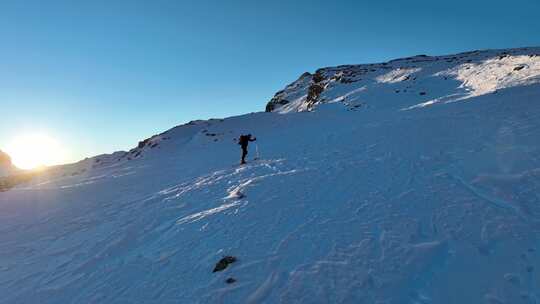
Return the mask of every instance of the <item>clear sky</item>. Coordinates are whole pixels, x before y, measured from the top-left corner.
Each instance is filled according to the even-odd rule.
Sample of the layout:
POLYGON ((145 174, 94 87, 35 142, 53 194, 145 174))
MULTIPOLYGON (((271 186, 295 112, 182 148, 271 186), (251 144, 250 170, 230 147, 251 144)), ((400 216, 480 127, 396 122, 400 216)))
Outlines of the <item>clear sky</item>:
POLYGON ((70 152, 65 161, 74 161, 84 157, 134 147, 138 141, 189 120, 228 116, 263 110, 266 103, 276 92, 304 72, 331 65, 377 62, 417 54, 437 55, 477 49, 540 46, 540 0, 488 1, 461 0, 445 1, 330 1, 308 0, 297 1, 117 0, 23 0, 0 0, 0 149, 19 136, 40 133, 53 137, 70 152))

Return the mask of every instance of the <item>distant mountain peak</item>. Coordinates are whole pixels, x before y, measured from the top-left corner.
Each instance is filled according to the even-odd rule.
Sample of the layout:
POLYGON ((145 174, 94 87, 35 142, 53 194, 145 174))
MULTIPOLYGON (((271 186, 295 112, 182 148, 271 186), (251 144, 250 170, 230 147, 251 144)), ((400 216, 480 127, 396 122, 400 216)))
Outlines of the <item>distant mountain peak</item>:
POLYGON ((493 93, 506 88, 540 83, 540 48, 519 48, 511 49, 473 51, 451 55, 437 56, 420 55, 392 60, 383 63, 335 66, 318 69, 314 74, 306 72, 295 81, 276 93, 266 106, 266 112, 288 113, 293 112, 311 111, 321 104, 338 102, 355 107, 368 104, 377 107, 394 106, 400 108, 411 108, 463 100, 477 96, 493 93), (380 105, 381 98, 390 104, 380 105))

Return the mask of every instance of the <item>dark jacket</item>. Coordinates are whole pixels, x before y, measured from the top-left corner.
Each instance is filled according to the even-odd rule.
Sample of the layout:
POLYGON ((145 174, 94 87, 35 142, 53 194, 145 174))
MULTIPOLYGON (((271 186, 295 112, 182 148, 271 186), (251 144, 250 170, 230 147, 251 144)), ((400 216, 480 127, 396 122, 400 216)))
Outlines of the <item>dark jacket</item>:
POLYGON ((249 135, 241 135, 238 141, 238 144, 242 146, 242 148, 247 148, 249 142, 255 141, 257 139, 251 137, 251 134, 247 134, 249 135))

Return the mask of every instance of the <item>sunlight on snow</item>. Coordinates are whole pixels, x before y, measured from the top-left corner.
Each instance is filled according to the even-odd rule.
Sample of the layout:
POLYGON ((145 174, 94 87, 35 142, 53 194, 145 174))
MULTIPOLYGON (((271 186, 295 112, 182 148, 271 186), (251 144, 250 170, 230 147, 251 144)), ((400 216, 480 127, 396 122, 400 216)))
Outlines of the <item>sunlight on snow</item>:
POLYGON ((66 162, 67 158, 67 153, 57 140, 47 135, 41 134, 29 134, 15 137, 6 147, 5 151, 11 156, 13 164, 19 168, 24 169, 36 169, 41 167, 54 165, 66 162))

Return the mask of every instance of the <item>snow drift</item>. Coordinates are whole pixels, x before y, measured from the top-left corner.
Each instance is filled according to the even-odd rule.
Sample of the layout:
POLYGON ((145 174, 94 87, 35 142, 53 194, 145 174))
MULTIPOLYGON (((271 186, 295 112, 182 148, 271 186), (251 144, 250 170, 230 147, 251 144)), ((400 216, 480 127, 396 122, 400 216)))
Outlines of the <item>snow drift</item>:
POLYGON ((0 301, 7 303, 481 303, 537 303, 539 291, 540 233, 540 48, 482 51, 439 57, 418 56, 379 64, 327 68, 306 75, 276 94, 264 112, 218 120, 196 121, 170 130, 141 142, 134 150, 91 158, 76 164, 54 168, 0 195, 0 301), (250 160, 246 166, 237 166, 240 150, 233 139, 247 130, 259 139, 250 146, 250 160), (237 260, 222 271, 213 272, 215 264, 227 255, 237 260))

